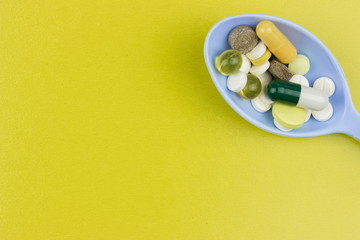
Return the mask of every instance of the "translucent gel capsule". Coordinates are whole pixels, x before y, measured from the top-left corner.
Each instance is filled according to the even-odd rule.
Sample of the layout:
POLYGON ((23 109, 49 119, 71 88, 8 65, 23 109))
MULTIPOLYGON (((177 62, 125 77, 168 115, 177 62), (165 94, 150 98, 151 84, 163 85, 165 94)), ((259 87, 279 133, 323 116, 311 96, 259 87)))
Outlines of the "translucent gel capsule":
POLYGON ((215 66, 220 73, 224 75, 228 75, 233 74, 238 72, 242 64, 242 57, 240 52, 236 50, 226 50, 217 57, 215 59, 215 66))
POLYGON ((292 62, 295 58, 297 54, 297 50, 284 34, 270 21, 264 20, 259 23, 256 28, 256 32, 258 36, 265 44, 272 53, 283 63, 288 63, 292 62))
POLYGON ((262 88, 261 82, 260 82, 259 78, 251 74, 249 74, 247 78, 247 82, 244 88, 238 93, 242 98, 247 99, 253 99, 257 97, 260 93, 262 88))

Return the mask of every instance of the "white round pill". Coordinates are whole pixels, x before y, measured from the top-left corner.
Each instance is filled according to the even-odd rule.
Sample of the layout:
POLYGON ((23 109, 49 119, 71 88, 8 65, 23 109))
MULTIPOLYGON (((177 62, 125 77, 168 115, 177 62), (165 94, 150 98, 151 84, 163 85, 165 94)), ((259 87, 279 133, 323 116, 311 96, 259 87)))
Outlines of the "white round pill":
POLYGON ((303 86, 309 87, 309 82, 306 77, 305 77, 301 75, 295 74, 297 75, 293 75, 289 81, 293 83, 295 83, 299 84, 303 86))
POLYGON ((332 117, 333 113, 333 108, 331 104, 332 103, 328 103, 327 107, 319 111, 312 111, 312 114, 315 119, 319 121, 326 121, 332 117))
POLYGON ((249 59, 243 54, 241 55, 242 57, 242 64, 239 71, 243 72, 247 74, 249 73, 251 67, 251 63, 249 59))
POLYGON ((266 72, 270 66, 270 62, 268 61, 267 60, 264 64, 257 66, 252 66, 250 70, 250 72, 256 76, 258 76, 266 72))
POLYGON ((259 58, 265 53, 267 48, 266 47, 265 45, 261 40, 250 52, 246 54, 249 59, 254 60, 259 58))
POLYGON ((324 91, 328 96, 328 97, 332 96, 335 91, 335 86, 334 81, 327 77, 321 77, 316 80, 315 81, 313 87, 314 88, 324 91))
POLYGON ((230 91, 237 92, 237 93, 241 91, 245 86, 247 82, 247 74, 239 71, 239 72, 236 73, 228 76, 227 81, 227 87, 230 91))
POLYGON ((279 130, 288 132, 289 131, 293 130, 292 129, 285 127, 280 124, 274 119, 273 120, 274 125, 279 129, 279 130))
POLYGON ((265 112, 269 110, 270 108, 271 110, 271 105, 269 104, 267 104, 261 101, 262 100, 258 97, 257 97, 253 99, 252 98, 251 103, 252 105, 256 111, 261 112, 265 112))

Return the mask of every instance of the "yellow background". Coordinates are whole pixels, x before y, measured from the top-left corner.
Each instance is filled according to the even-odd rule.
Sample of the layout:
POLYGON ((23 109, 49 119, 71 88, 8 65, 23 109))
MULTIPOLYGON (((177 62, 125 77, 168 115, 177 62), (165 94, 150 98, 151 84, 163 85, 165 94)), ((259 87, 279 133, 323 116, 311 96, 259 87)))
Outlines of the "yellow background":
POLYGON ((339 134, 305 139, 285 138, 265 132, 251 125, 235 113, 225 102, 215 88, 205 66, 202 53, 205 36, 214 23, 228 16, 246 13, 261 13, 279 16, 295 22, 310 30, 330 48, 344 69, 356 107, 360 110, 360 4, 358 0, 336 1, 293 0, 217 1, 193 0, 174 1, 154 0, 148 1, 80 0, 1 0, 0 8, 0 240, 56 240, 60 239, 183 240, 353 240, 360 239, 360 143, 347 136, 339 134))

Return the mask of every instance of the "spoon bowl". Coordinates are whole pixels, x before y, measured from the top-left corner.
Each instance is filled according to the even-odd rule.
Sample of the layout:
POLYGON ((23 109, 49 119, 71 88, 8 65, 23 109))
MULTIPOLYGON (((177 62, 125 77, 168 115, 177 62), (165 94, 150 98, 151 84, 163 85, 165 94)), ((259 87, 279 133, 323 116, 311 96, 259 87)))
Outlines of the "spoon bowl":
POLYGON ((283 136, 294 137, 308 137, 324 135, 332 133, 343 133, 360 140, 360 115, 353 105, 345 76, 338 62, 330 51, 320 40, 307 30, 300 26, 290 21, 278 17, 259 14, 247 14, 229 17, 222 20, 215 24, 209 32, 206 38, 204 48, 204 55, 206 64, 212 79, 219 92, 229 105, 242 117, 254 125, 266 131, 283 136), (248 25, 255 29, 256 25, 263 20, 267 20, 271 21, 284 33, 297 49, 298 53, 306 56, 310 59, 311 67, 309 72, 304 76, 308 79, 311 86, 316 79, 320 77, 329 77, 334 81, 336 89, 334 94, 329 98, 334 110, 333 115, 329 120, 322 122, 316 120, 312 118, 301 127, 288 132, 282 131, 275 127, 271 111, 263 113, 257 112, 252 106, 249 100, 242 99, 239 95, 227 89, 226 83, 227 77, 219 73, 215 67, 214 62, 215 57, 222 53, 225 49, 230 49, 227 39, 228 35, 232 29, 239 25, 248 25))

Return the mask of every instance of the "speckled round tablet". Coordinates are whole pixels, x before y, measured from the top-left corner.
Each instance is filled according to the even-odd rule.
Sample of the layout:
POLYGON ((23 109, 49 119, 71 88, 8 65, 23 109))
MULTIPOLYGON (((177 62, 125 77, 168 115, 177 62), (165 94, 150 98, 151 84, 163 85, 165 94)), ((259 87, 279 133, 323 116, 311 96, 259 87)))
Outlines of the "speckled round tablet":
POLYGON ((239 51, 243 54, 247 54, 248 53, 252 50, 254 49, 258 42, 258 38, 254 30, 250 27, 246 25, 240 25, 233 29, 230 33, 228 37, 228 42, 231 47, 231 48, 235 49, 239 51))
POLYGON ((281 79, 279 80, 289 81, 293 75, 294 74, 291 74, 287 67, 282 63, 274 59, 270 61, 270 63, 269 72, 276 78, 281 79))

